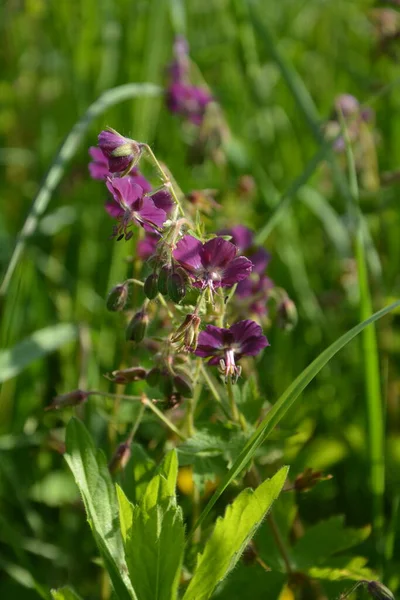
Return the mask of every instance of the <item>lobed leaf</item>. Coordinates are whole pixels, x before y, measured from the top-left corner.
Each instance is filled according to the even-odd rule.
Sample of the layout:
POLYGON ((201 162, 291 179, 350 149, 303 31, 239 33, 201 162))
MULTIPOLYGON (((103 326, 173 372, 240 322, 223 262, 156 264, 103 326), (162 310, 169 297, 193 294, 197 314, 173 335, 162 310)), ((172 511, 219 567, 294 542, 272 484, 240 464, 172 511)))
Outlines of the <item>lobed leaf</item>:
POLYGON ((85 427, 79 420, 72 418, 67 427, 66 438, 66 460, 72 472, 83 499, 89 524, 119 600, 130 600, 137 597, 128 578, 121 534, 118 524, 118 512, 115 489, 110 475, 104 455, 100 450, 97 451, 90 436, 85 427))
POLYGON ((284 467, 271 479, 264 482, 255 490, 247 489, 243 490, 231 505, 227 507, 224 517, 218 519, 211 536, 205 546, 203 553, 199 556, 197 566, 194 575, 184 596, 184 600, 206 600, 210 598, 215 588, 235 566, 241 555, 274 501, 280 494, 287 476, 288 468, 284 467))

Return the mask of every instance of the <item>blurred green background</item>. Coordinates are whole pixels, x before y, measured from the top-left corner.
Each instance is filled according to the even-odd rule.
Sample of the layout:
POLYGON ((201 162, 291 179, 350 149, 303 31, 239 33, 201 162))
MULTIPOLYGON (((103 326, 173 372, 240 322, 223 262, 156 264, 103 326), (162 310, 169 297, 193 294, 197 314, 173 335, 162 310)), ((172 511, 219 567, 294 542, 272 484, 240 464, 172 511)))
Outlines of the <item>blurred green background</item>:
MULTIPOLYGON (((104 298, 111 287, 127 275, 126 248, 108 239, 112 224, 103 207, 106 192, 101 184, 88 178, 88 146, 96 144, 97 134, 106 124, 135 139, 149 143, 185 191, 206 188, 219 189, 224 207, 217 215, 218 227, 242 222, 260 232, 279 201, 321 147, 320 125, 330 116, 336 95, 349 92, 376 112, 372 146, 364 164, 373 184, 361 187, 361 207, 370 236, 367 251, 374 310, 399 296, 400 214, 395 170, 400 168, 400 117, 399 42, 389 34, 399 24, 395 8, 387 9, 385 27, 381 23, 384 4, 358 0, 261 0, 250 2, 243 0, 84 0, 80 2, 35 0, 3 0, 0 7, 1 58, 0 85, 0 266, 4 273, 40 182, 67 133, 105 89, 130 82, 165 84, 165 67, 171 59, 173 38, 178 32, 188 37, 192 58, 221 107, 230 132, 225 165, 218 166, 208 159, 192 165, 180 119, 168 113, 162 96, 127 100, 94 119, 28 243, 1 303, 1 349, 11 348, 36 330, 70 324, 71 328, 50 330, 50 337, 65 335, 67 340, 57 352, 45 355, 2 383, 0 410, 0 597, 28 599, 37 597, 35 586, 51 587, 74 581, 86 598, 94 597, 92 578, 100 573, 90 559, 95 550, 83 515, 76 507, 75 487, 51 436, 60 434, 70 414, 48 415, 42 411, 55 395, 79 387, 108 387, 102 375, 122 362, 124 331, 104 309, 104 298), (234 193, 241 175, 251 175, 257 184, 254 199, 238 203, 234 193)), ((346 197, 326 161, 321 161, 284 210, 281 219, 263 242, 273 256, 269 274, 294 299, 299 311, 299 325, 287 335, 275 327, 268 333, 272 349, 263 356, 260 366, 262 392, 272 403, 294 379, 326 346, 359 321, 359 298, 346 197)), ((285 421, 284 429, 298 434, 275 448, 282 460, 291 463, 293 476, 309 466, 332 473, 335 477, 298 500, 303 519, 310 524, 333 514, 345 514, 348 525, 361 526, 371 521, 363 359, 359 340, 354 341, 326 367, 285 421)), ((396 519, 400 490, 399 328, 396 316, 377 325, 386 423, 386 476, 385 517, 395 544, 387 547, 386 577, 393 587, 399 586, 399 528, 396 519)), ((125 426, 106 436, 104 419, 89 402, 85 414, 85 423, 110 454, 125 426)), ((374 554, 366 541, 363 555, 374 554)))

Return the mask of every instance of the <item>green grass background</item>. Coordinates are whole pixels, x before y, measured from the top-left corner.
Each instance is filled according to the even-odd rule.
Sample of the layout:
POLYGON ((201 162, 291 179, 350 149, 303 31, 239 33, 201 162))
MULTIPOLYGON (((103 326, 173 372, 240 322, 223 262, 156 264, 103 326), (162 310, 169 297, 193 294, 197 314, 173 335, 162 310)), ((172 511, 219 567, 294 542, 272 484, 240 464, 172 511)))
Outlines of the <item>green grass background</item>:
MULTIPOLYGON (((111 221, 103 209, 104 187, 87 176, 88 146, 96 143, 97 132, 108 125, 151 146, 158 157, 166 162, 183 190, 215 188, 227 196, 217 225, 242 222, 262 233, 263 242, 273 255, 270 276, 290 293, 299 310, 299 325, 288 335, 273 327, 268 334, 272 346, 259 363, 263 393, 273 403, 301 370, 329 344, 360 320, 358 282, 343 285, 343 276, 355 255, 349 220, 347 183, 334 184, 326 162, 315 167, 308 181, 289 197, 277 225, 265 234, 264 228, 280 198, 302 174, 321 146, 319 124, 329 116, 336 94, 347 92, 375 108, 379 172, 395 171, 400 165, 400 85, 398 66, 393 58, 380 54, 371 21, 372 2, 341 0, 253 0, 189 0, 85 0, 80 1, 8 0, 0 5, 1 61, 0 70, 0 265, 4 272, 41 180, 65 136, 93 101, 107 88, 131 82, 163 84, 175 33, 184 33, 189 39, 192 57, 223 110, 232 134, 226 167, 218 168, 210 161, 194 166, 188 163, 186 145, 179 120, 167 112, 162 97, 127 100, 94 120, 30 240, 1 302, 0 348, 10 348, 37 330, 62 323, 80 324, 79 339, 25 368, 23 372, 2 384, 0 402, 0 583, 1 598, 36 598, 32 576, 46 588, 72 580, 92 594, 90 569, 98 575, 97 567, 84 562, 94 549, 82 516, 68 504, 75 491, 62 459, 46 443, 49 427, 63 427, 68 417, 44 415, 43 409, 56 393, 82 387, 105 386, 103 375, 121 361, 123 330, 104 309, 104 298, 111 287, 127 274, 126 248, 109 240, 111 221), (230 194, 242 174, 252 174, 258 187, 254 200, 238 204, 230 194)), ((372 502, 368 480, 370 472, 365 383, 365 358, 360 341, 354 341, 325 368, 284 423, 285 429, 299 431, 299 440, 292 438, 279 449, 296 474, 309 465, 332 473, 335 477, 299 500, 302 514, 309 523, 334 514, 345 514, 349 525, 361 526, 371 522, 372 502)), ((388 537, 384 573, 391 586, 400 585, 396 514, 400 490, 399 330, 396 316, 378 325, 379 363, 385 418, 386 495, 383 509, 388 537)), ((368 193, 361 192, 360 205, 371 239, 366 251, 374 311, 399 295, 400 218, 397 184, 368 193)), ((89 404, 85 417, 90 430, 111 449, 115 440, 103 438, 104 421, 89 404)), ((374 549, 366 543, 364 554, 374 557, 374 549)))

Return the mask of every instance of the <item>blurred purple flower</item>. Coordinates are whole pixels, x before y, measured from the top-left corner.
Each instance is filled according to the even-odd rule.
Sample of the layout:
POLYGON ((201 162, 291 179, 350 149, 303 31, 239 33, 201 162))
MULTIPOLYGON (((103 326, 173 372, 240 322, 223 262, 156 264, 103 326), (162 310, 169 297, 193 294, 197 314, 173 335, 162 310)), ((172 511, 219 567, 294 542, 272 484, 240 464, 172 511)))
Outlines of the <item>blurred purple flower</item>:
POLYGON ((144 195, 143 188, 134 182, 132 177, 108 179, 106 185, 112 196, 112 200, 106 203, 106 209, 110 215, 119 220, 120 224, 114 229, 114 236, 127 236, 127 228, 131 223, 135 222, 142 226, 146 231, 153 231, 161 228, 166 219, 166 215, 165 211, 157 207, 151 198, 144 195))
POLYGON ((160 236, 156 233, 146 232, 145 237, 138 241, 136 249, 137 256, 143 261, 144 261, 151 257, 154 253, 156 249, 158 241, 160 240, 160 236))
POLYGON ((241 300, 246 301, 246 310, 261 317, 266 315, 268 312, 267 303, 271 289, 275 287, 274 282, 267 276, 254 273, 248 278, 238 283, 236 290, 236 296, 241 300))
POLYGON ((263 247, 254 245, 254 233, 248 228, 242 225, 236 225, 231 228, 222 230, 218 233, 221 235, 229 235, 232 237, 232 241, 238 248, 240 253, 245 254, 250 259, 253 264, 253 272, 263 274, 270 261, 271 256, 263 247))
POLYGON ((206 89, 188 84, 180 81, 174 81, 168 86, 166 100, 168 109, 173 113, 180 114, 194 124, 199 126, 202 123, 207 105, 211 102, 213 98, 206 89))
POLYGON ((240 373, 240 367, 236 367, 236 362, 243 356, 255 356, 264 348, 269 345, 268 339, 264 336, 260 325, 251 320, 244 320, 236 323, 228 329, 216 327, 212 325, 208 325, 205 330, 200 333, 197 347, 195 354, 201 357, 210 357, 208 365, 220 365, 226 377, 231 377, 236 380, 240 373))
POLYGON ((250 260, 242 256, 237 256, 237 248, 234 244, 219 237, 214 238, 203 244, 198 240, 190 235, 185 235, 178 243, 173 253, 174 257, 189 274, 194 280, 193 286, 204 289, 208 287, 212 290, 221 287, 230 287, 236 283, 244 279, 251 273, 253 266, 250 260))

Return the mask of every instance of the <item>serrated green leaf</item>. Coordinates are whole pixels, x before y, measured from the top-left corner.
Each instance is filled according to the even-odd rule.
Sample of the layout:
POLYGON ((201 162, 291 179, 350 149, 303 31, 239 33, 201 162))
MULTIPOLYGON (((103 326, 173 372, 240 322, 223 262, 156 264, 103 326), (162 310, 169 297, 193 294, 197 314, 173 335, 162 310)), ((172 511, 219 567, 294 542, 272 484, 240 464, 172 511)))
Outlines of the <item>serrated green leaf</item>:
POLYGON ((292 552, 292 557, 296 564, 297 569, 304 569, 323 564, 329 557, 336 553, 352 547, 360 543, 368 537, 371 530, 369 526, 360 529, 346 528, 344 525, 344 517, 338 516, 319 523, 308 529, 302 538, 294 545, 292 552))
POLYGON ((370 568, 366 567, 367 559, 363 557, 355 556, 357 557, 341 556, 330 560, 329 561, 330 565, 326 567, 311 567, 307 572, 312 578, 330 581, 351 580, 358 581, 362 579, 370 580, 376 578, 376 574, 370 568))
POLYGON ((132 526, 128 532, 125 545, 126 559, 131 579, 140 600, 171 600, 176 599, 184 550, 184 533, 183 518, 181 508, 172 501, 163 500, 158 504, 152 506, 148 511, 145 504, 133 508, 132 517, 132 526))
POLYGON ((288 468, 284 467, 271 479, 264 482, 254 491, 250 489, 243 490, 231 505, 227 507, 224 517, 218 519, 211 536, 205 546, 203 553, 199 556, 196 569, 183 600, 206 600, 210 597, 218 583, 223 580, 236 564, 246 546, 252 537, 274 501, 280 494, 287 476, 288 468))
POLYGON ((81 600, 80 596, 77 595, 71 588, 67 587, 62 587, 64 588, 60 588, 57 590, 51 590, 51 593, 53 600, 81 600))
POLYGON ((101 451, 97 451, 89 434, 83 424, 76 419, 71 419, 68 425, 66 435, 66 451, 65 458, 74 476, 84 503, 88 520, 90 525, 97 545, 101 554, 119 600, 138 599, 127 576, 127 567, 125 561, 121 534, 118 524, 118 510, 115 489, 109 473, 104 455, 101 451))
POLYGON ((28 365, 76 338, 78 334, 78 328, 72 324, 58 324, 36 331, 22 341, 17 344, 12 348, 0 352, 0 382, 3 382, 19 374, 28 365))
POLYGON ((133 443, 131 450, 131 462, 133 466, 133 478, 134 482, 133 486, 132 495, 128 493, 134 502, 138 503, 144 494, 148 484, 154 474, 156 466, 155 462, 150 458, 139 444, 133 443))
POLYGON ((130 501, 129 501, 121 487, 117 483, 116 485, 117 497, 119 506, 119 510, 120 524, 121 532, 124 543, 126 543, 127 535, 132 526, 133 513, 134 507, 130 501))
POLYGON ((178 462, 176 450, 174 449, 167 453, 157 470, 157 474, 151 480, 141 500, 141 505, 146 512, 148 512, 155 506, 167 500, 170 501, 171 497, 175 503, 175 492, 178 469, 178 462))

